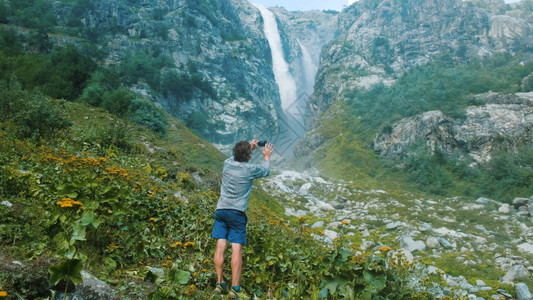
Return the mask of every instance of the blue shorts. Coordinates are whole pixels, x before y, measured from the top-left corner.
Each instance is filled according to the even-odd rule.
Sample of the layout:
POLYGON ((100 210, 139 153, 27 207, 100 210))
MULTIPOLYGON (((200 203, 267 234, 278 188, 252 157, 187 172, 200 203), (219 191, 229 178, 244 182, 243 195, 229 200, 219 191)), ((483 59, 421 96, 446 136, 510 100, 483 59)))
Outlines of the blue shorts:
POLYGON ((241 244, 246 245, 246 233, 247 217, 245 213, 241 211, 230 209, 220 209, 215 212, 213 230, 212 237, 219 239, 225 239, 232 243, 241 244))

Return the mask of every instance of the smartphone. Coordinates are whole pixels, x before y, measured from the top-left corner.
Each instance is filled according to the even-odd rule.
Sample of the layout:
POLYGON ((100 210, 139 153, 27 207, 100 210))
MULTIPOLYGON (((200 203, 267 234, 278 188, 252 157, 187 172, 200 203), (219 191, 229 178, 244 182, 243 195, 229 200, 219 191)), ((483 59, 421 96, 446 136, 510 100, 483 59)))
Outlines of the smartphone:
POLYGON ((267 141, 258 141, 257 145, 260 147, 264 147, 266 145, 267 141))

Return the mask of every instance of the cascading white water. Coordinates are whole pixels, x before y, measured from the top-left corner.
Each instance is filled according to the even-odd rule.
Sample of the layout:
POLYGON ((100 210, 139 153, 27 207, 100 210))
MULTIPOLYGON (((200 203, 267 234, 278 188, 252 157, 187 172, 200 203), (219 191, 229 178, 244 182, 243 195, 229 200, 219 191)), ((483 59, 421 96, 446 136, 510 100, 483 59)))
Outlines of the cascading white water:
POLYGON ((309 95, 313 93, 313 89, 315 76, 317 72, 318 68, 315 64, 313 60, 311 55, 305 46, 299 41, 298 42, 302 53, 302 57, 303 63, 302 63, 304 71, 305 79, 304 91, 309 94, 309 95))
POLYGON ((262 5, 254 4, 259 10, 263 18, 264 24, 264 32, 269 44, 271 50, 272 56, 273 71, 275 76, 275 80, 279 88, 282 109, 287 113, 297 99, 297 88, 296 83, 289 69, 289 66, 284 57, 282 45, 276 19, 273 13, 262 5))

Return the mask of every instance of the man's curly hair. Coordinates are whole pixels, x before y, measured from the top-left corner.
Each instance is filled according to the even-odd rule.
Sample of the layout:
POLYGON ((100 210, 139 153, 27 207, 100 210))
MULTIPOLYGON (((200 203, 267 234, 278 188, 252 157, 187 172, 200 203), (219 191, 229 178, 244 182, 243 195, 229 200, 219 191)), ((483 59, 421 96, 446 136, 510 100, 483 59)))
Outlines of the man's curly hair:
POLYGON ((252 152, 250 143, 246 141, 240 141, 234 146, 233 151, 234 159, 239 162, 246 162, 250 160, 252 152))

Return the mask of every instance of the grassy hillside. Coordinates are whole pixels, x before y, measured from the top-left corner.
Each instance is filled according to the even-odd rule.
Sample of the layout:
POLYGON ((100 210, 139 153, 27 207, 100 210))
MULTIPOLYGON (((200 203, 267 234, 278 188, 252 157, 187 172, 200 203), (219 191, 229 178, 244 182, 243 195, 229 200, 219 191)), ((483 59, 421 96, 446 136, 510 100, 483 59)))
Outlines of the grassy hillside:
MULTIPOLYGON (((51 296, 51 289, 59 292, 72 289, 74 283, 81 282, 80 271, 84 269, 110 284, 120 299, 202 299, 210 297, 215 278, 211 257, 215 246, 210 234, 224 156, 211 146, 195 136, 179 122, 164 114, 167 133, 162 136, 142 126, 85 104, 51 99, 36 91, 26 91, 15 85, 3 83, 0 87, 2 111, 9 111, 22 106, 28 108, 18 114, 7 114, 0 124, 0 199, 5 202, 0 207, 0 286, 9 299, 43 299, 51 296), (152 273, 146 266, 161 268, 165 274, 152 273), (12 264, 13 259, 22 262, 23 266, 12 264)), ((280 210, 266 193, 256 190, 252 196, 249 213, 249 245, 245 249, 245 267, 243 271, 243 285, 248 292, 263 298, 278 298, 282 297, 308 299, 357 295, 365 299, 381 296, 397 299, 410 299, 415 294, 421 298, 429 298, 425 285, 416 289, 406 288, 406 275, 413 266, 395 256, 387 256, 388 247, 371 254, 363 252, 342 235, 330 246, 317 241, 312 236, 324 234, 318 230, 312 231, 304 225, 305 219, 286 220, 279 217, 267 207, 280 210)))

